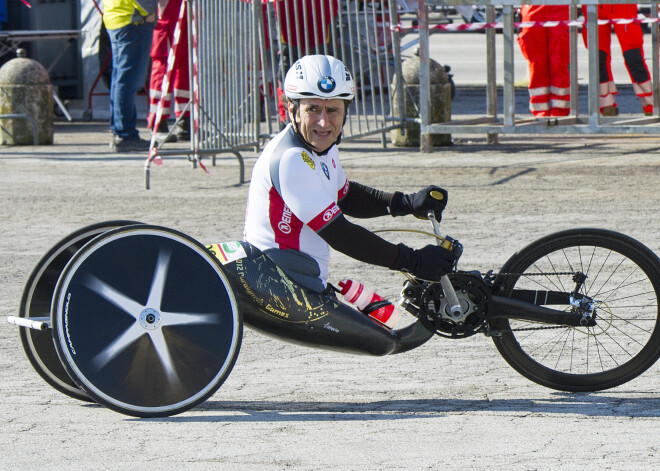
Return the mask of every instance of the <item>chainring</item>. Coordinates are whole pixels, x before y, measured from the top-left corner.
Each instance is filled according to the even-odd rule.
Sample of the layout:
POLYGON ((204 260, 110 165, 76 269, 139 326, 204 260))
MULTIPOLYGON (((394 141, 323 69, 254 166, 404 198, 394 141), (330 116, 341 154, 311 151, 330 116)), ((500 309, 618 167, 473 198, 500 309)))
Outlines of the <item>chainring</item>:
POLYGON ((420 320, 428 328, 435 331, 439 336, 455 339, 469 337, 483 330, 485 326, 485 321, 491 309, 492 303, 490 288, 478 273, 453 273, 448 275, 452 285, 455 291, 461 307, 461 314, 452 313, 448 302, 440 283, 430 283, 423 291, 420 298, 420 320))

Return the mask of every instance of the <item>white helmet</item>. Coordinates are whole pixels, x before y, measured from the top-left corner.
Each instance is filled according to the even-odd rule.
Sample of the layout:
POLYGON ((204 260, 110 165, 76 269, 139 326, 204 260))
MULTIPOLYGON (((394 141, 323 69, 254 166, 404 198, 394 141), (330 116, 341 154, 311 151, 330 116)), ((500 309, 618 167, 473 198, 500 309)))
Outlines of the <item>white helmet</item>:
POLYGON ((284 85, 285 96, 292 100, 315 97, 325 99, 337 98, 344 100, 353 100, 355 93, 355 86, 349 70, 340 60, 328 55, 307 55, 296 61, 286 74, 284 85))

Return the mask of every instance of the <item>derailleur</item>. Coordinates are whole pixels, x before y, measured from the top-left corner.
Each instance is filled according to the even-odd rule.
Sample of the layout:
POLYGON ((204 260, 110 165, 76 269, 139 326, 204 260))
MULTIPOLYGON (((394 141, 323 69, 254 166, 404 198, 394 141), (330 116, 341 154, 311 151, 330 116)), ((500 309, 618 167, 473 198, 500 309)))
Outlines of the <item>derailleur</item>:
POLYGON ((448 275, 457 297, 460 305, 460 312, 453 310, 439 282, 434 282, 415 280, 409 280, 405 283, 402 293, 403 300, 402 305, 406 310, 419 318, 422 324, 440 336, 450 338, 464 338, 484 330, 486 317, 490 311, 492 300, 490 290, 479 273, 460 272, 448 275))

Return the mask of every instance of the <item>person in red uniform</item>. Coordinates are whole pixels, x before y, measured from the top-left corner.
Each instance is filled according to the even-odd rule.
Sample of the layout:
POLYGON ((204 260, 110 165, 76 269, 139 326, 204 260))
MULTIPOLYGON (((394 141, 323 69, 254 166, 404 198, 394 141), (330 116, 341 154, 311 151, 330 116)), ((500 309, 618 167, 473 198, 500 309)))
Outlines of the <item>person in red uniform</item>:
MULTIPOLYGON (((518 39, 523 55, 528 60, 529 72, 529 80, 530 110, 535 117, 556 117, 567 116, 570 111, 570 76, 569 72, 570 56, 570 39, 568 25, 559 25, 554 27, 535 26, 521 29, 518 39)), ((535 21, 567 21, 569 17, 569 7, 565 5, 523 5, 521 9, 522 22, 535 21)))
MULTIPOLYGON (((149 112, 147 118, 149 128, 154 129, 157 108, 162 94, 162 85, 167 69, 167 61, 169 52, 173 44, 173 38, 176 25, 179 19, 181 5, 183 0, 159 0, 159 17, 154 31, 151 51, 152 65, 149 90, 149 112)), ((174 112, 177 119, 181 116, 190 98, 187 17, 184 16, 169 86, 165 99, 161 122, 157 131, 159 135, 167 134, 169 130, 167 122, 172 104, 172 92, 174 96, 174 112)), ((190 141, 190 128, 189 111, 186 111, 176 128, 173 140, 190 141)))
MULTIPOLYGON (((630 24, 598 25, 599 57, 599 106, 601 113, 605 116, 615 116, 619 114, 615 98, 617 91, 612 75, 611 64, 611 37, 612 25, 622 49, 624 60, 635 92, 641 103, 645 115, 653 115, 653 97, 652 82, 644 56, 643 47, 643 33, 639 23, 628 23, 630 24)), ((598 5, 598 19, 628 19, 637 18, 638 11, 636 4, 598 5)), ((587 28, 583 26, 582 31, 585 47, 587 44, 587 28)), ((584 5, 582 9, 585 19, 588 15, 584 5)))

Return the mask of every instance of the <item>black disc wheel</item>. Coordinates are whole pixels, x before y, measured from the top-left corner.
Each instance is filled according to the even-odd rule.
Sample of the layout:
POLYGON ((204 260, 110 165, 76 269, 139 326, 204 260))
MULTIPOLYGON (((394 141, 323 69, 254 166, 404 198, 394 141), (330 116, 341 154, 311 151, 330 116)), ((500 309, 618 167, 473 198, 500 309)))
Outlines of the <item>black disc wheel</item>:
MULTIPOLYGON (((550 292, 571 293, 579 286, 579 297, 584 301, 591 300, 595 322, 588 327, 573 327, 543 324, 509 319, 492 320, 490 326, 501 335, 493 338, 500 353, 511 366, 528 379, 554 389, 566 391, 595 391, 615 387, 633 379, 651 367, 660 355, 659 299, 660 295, 660 259, 650 250, 638 241, 619 233, 597 229, 575 229, 552 234, 531 244, 510 258, 501 271, 500 279, 503 296, 512 296, 513 290, 525 290, 529 293, 538 292, 538 299, 550 292)), ((571 304, 559 305, 554 303, 546 307, 568 311, 582 308, 571 304)))
MULTIPOLYGON (((32 318, 50 318, 51 303, 57 281, 64 268, 76 252, 92 239, 102 233, 119 227, 138 223, 131 221, 108 221, 85 227, 67 236, 50 249, 39 261, 29 277, 22 294, 19 310, 19 317, 32 318)), ((82 400, 91 401, 90 397, 72 381, 59 359, 53 343, 52 330, 41 331, 20 327, 19 331, 22 345, 28 359, 39 375, 49 384, 57 390, 71 397, 82 400)))
POLYGON ((197 241, 181 233, 162 227, 137 224, 104 233, 77 252, 58 281, 52 307, 53 328, 56 350, 69 375, 96 401, 118 412, 140 417, 168 416, 182 412, 204 401, 218 389, 229 374, 239 353, 242 335, 242 318, 232 290, 219 262, 197 241))

